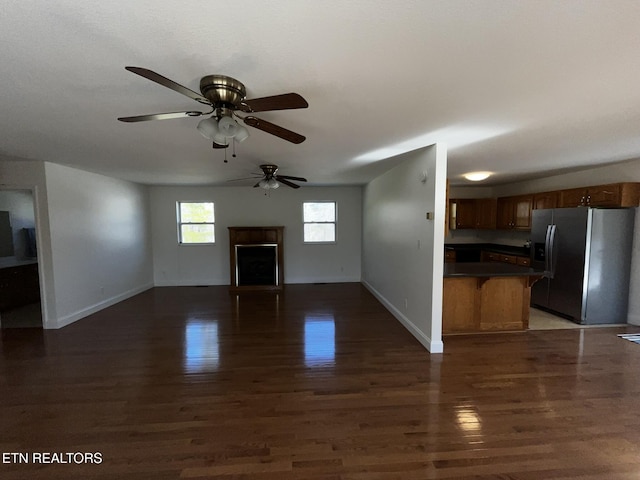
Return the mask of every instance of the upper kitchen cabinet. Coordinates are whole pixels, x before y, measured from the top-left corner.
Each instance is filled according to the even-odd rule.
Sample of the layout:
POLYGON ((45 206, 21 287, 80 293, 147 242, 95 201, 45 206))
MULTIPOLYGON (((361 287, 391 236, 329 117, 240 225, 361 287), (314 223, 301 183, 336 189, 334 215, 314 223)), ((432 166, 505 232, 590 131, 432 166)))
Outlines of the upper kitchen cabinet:
POLYGON ((450 202, 450 208, 451 216, 450 223, 452 228, 457 229, 496 229, 496 206, 497 202, 495 198, 482 198, 480 199, 452 199, 450 202))
POLYGON ((533 195, 521 195, 523 196, 504 197, 498 198, 497 205, 497 229, 508 229, 526 231, 531 230, 531 215, 534 199, 533 195))
POLYGON ((553 191, 549 192, 535 193, 533 199, 533 209, 543 209, 556 208, 558 205, 558 196, 559 196, 557 191, 553 191))
POLYGON ((476 210, 476 203, 474 199, 452 199, 450 202, 450 214, 451 212, 450 227, 453 229, 471 229, 475 228, 476 210))
POLYGON ((566 208, 582 206, 603 207, 627 207, 638 206, 640 199, 640 191, 638 183, 620 183, 585 187, 563 190, 559 192, 559 208, 566 208))
POLYGON ((483 198, 481 199, 476 199, 476 229, 495 229, 497 222, 497 198, 483 198))

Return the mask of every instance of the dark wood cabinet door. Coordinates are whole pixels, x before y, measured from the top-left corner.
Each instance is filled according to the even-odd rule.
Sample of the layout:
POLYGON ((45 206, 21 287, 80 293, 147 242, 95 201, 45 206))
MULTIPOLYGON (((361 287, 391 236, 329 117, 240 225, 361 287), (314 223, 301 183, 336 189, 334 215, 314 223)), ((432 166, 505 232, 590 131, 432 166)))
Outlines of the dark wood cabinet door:
POLYGON ((585 188, 578 188, 565 190, 560 191, 559 196, 559 208, 569 208, 581 206, 585 205, 586 197, 587 193, 585 188))
POLYGON ((533 200, 533 196, 528 195, 526 196, 517 197, 513 199, 514 211, 514 221, 513 228, 519 230, 531 230, 531 221, 533 200))
POLYGON ((533 209, 545 209, 556 208, 558 205, 558 192, 550 192, 538 193, 534 194, 533 205, 533 209))
POLYGON ((497 203, 497 225, 496 225, 498 229, 508 229, 512 228, 513 216, 513 203, 511 198, 503 197, 505 198, 498 198, 497 203))
POLYGON ((621 205, 621 184, 614 184, 612 185, 605 185, 594 187, 588 187, 586 194, 586 206, 602 206, 613 207, 621 205))
POLYGON ((497 200, 494 198, 485 198, 481 199, 476 199, 476 228, 481 229, 495 229, 497 221, 497 200))
POLYGON ((456 229, 471 229, 475 228, 476 218, 476 205, 474 199, 457 199, 452 201, 452 204, 455 204, 455 225, 456 229))

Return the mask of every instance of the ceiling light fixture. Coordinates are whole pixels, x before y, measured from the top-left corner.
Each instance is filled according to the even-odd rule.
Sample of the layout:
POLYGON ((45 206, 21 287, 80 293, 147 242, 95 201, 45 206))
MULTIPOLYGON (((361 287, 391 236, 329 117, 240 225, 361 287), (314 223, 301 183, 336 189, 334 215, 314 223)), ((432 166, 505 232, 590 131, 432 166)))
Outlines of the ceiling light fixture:
POLYGON ((474 181, 481 181, 487 179, 491 174, 491 172, 471 172, 463 175, 467 180, 474 181))
POLYGON ((268 179, 263 179, 259 182, 259 186, 264 189, 266 190, 279 188, 279 184, 276 180, 276 179, 272 177, 268 179))
POLYGON ((227 145, 232 138, 238 142, 242 142, 250 136, 247 128, 239 124, 232 118, 228 116, 223 116, 219 121, 215 116, 199 121, 197 127, 198 131, 206 138, 210 139, 219 145, 227 145))

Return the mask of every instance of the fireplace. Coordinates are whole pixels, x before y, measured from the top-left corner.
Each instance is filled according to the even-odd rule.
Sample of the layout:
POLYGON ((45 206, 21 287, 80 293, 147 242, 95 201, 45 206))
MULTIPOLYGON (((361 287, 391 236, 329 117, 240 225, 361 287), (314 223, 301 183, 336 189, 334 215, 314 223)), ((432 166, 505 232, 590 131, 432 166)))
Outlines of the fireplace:
POLYGON ((277 244, 261 244, 259 245, 235 245, 236 253, 236 286, 278 286, 277 244))
POLYGON ((230 287, 231 291, 248 290, 282 290, 283 278, 283 227, 229 227, 230 237, 230 287))

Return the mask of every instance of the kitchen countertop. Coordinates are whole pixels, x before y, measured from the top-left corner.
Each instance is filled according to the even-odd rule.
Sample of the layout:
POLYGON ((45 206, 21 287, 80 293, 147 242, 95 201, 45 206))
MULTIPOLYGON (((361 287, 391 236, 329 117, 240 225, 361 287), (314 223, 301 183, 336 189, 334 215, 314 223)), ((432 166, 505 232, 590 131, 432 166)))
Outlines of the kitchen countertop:
POLYGON ((532 268, 523 266, 504 263, 488 262, 473 262, 469 263, 445 263, 444 268, 444 278, 459 277, 483 277, 528 276, 542 276, 545 272, 532 268))
POLYGON ((0 269, 17 267, 20 266, 36 264, 38 263, 38 259, 23 259, 19 260, 12 257, 10 257, 0 259, 0 269))

